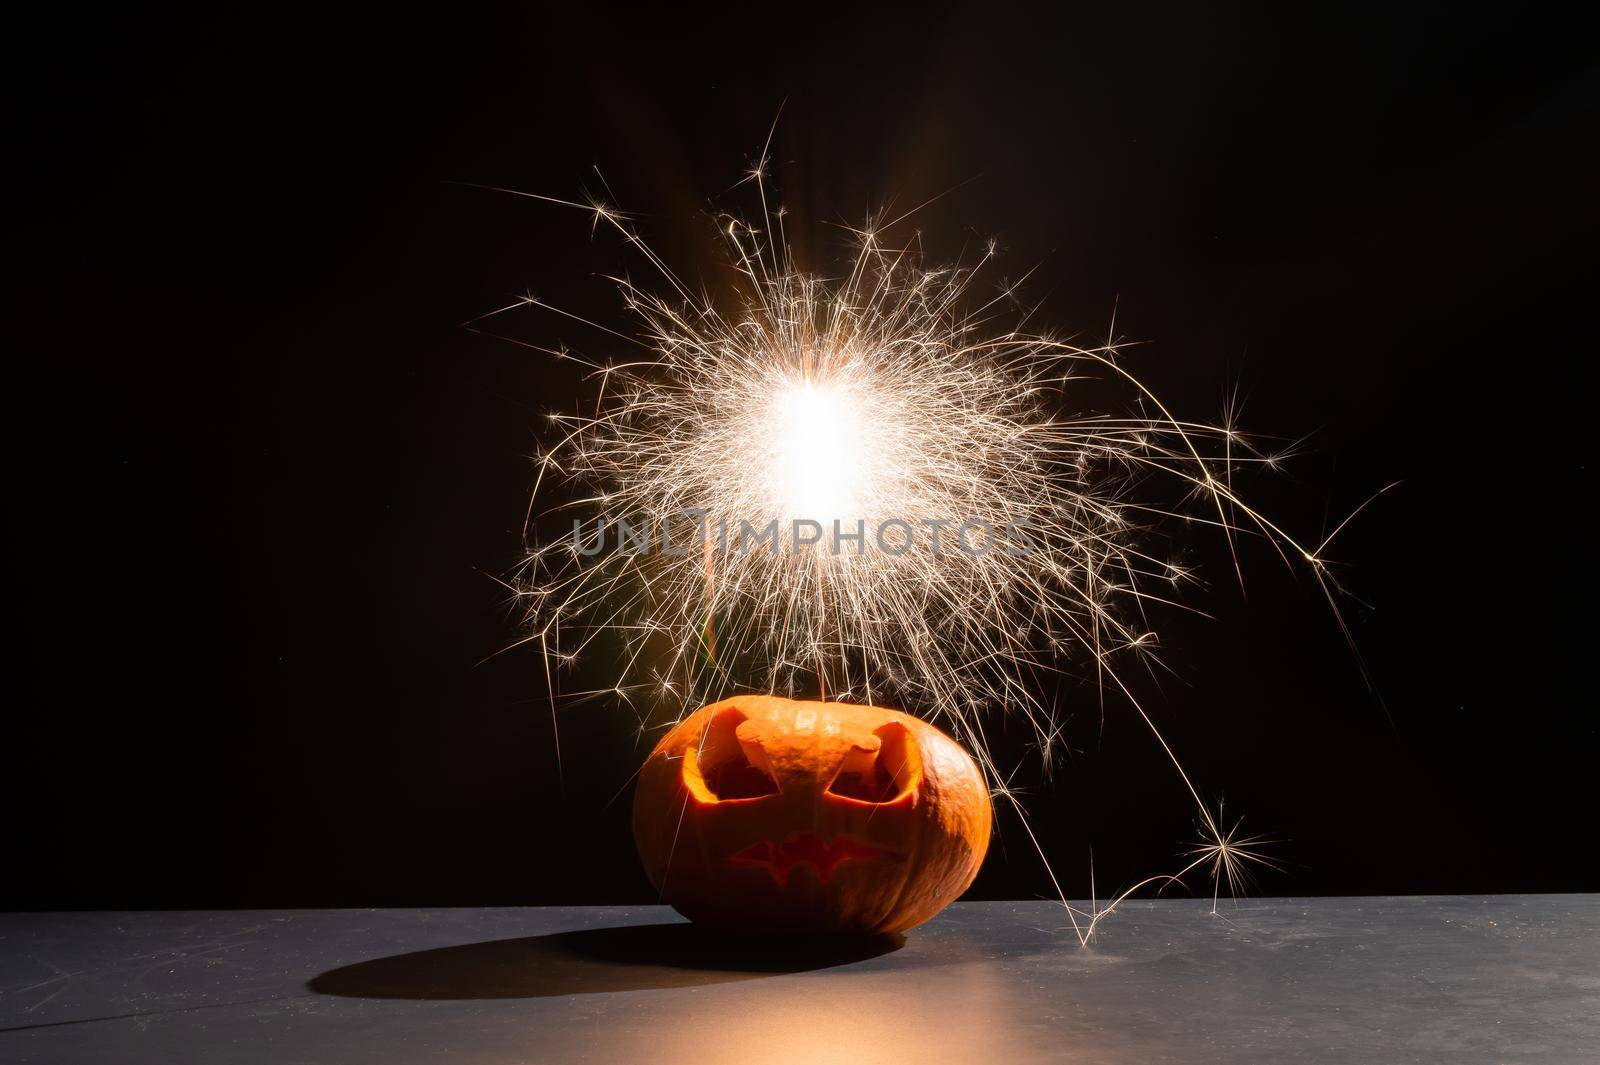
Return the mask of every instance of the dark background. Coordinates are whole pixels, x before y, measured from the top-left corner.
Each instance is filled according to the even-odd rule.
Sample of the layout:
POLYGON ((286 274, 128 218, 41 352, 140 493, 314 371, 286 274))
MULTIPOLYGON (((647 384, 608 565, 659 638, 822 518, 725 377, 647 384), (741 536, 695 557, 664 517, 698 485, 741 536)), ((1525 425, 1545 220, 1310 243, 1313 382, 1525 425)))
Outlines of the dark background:
MULTIPOLYGON (((724 283, 709 209, 747 206, 733 186, 786 98, 774 150, 791 229, 815 266, 842 250, 840 223, 961 186, 917 218, 935 256, 993 234, 1006 250, 998 275, 1027 272, 1042 327, 1103 338, 1116 304, 1118 334, 1145 342, 1130 358, 1184 416, 1213 419, 1237 383, 1248 429, 1311 440, 1287 475, 1249 485, 1263 507, 1311 540, 1376 489, 1401 479, 1330 551, 1356 598, 1344 605, 1382 701, 1371 694, 1313 583, 1249 548, 1242 595, 1219 542, 1193 541, 1213 622, 1158 616, 1172 678, 1140 689, 1203 791, 1279 843, 1264 894, 1596 890, 1590 516, 1597 79, 1587 31, 1548 12, 1157 7, 838 9, 730 4, 691 15, 666 5, 641 17, 523 5, 498 13, 102 15, 14 24, 8 49, 11 409, 13 694, 6 709, 3 906, 56 908, 617 902, 650 898, 629 840, 627 779, 646 751, 627 711, 595 704, 560 713, 561 772, 535 655, 490 656, 517 636, 497 575, 516 564, 539 413, 582 394, 570 368, 459 325, 523 291, 619 325, 616 295, 593 275, 631 262, 580 213, 449 184, 472 181, 565 196, 599 188, 595 165, 656 247, 688 276, 724 283)), ((1141 725, 1113 703, 1103 725, 1090 685, 1062 686, 1075 752, 1045 781, 1018 728, 995 728, 1064 886, 1085 895, 1092 846, 1099 890, 1167 868, 1193 832, 1193 808, 1141 725)), ((1045 874, 1009 815, 974 894, 991 897, 1047 895, 1045 874)), ((612 354, 604 335, 531 311, 505 324, 520 338, 612 354)))

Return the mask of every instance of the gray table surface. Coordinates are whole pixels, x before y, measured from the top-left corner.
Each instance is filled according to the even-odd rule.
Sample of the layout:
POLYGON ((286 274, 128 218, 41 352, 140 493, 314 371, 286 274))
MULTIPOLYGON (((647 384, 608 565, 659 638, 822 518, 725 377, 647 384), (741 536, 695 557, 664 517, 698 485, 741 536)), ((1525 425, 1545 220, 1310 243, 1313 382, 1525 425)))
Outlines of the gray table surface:
POLYGON ((659 907, 0 914, 0 1062, 407 1063, 639 1062, 758 1065, 781 1062, 922 1065, 950 1062, 1600 1062, 1600 895, 1566 896, 1278 899, 1226 903, 1215 917, 1206 901, 1142 901, 1125 904, 1087 948, 1080 947, 1060 906, 1044 902, 961 903, 902 939, 791 950, 706 938, 659 907))

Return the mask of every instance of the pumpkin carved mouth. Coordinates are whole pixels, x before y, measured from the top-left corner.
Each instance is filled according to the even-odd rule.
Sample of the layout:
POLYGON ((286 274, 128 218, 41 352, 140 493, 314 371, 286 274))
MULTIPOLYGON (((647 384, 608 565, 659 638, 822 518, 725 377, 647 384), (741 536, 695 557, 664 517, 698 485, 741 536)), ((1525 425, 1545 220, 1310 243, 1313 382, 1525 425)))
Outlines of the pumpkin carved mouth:
POLYGON ((814 870, 819 881, 827 882, 838 867, 847 862, 879 857, 886 857, 899 862, 904 857, 882 848, 841 837, 829 842, 814 832, 793 833, 780 843, 762 841, 735 853, 726 860, 729 865, 764 867, 780 886, 785 885, 798 867, 808 865, 814 870))

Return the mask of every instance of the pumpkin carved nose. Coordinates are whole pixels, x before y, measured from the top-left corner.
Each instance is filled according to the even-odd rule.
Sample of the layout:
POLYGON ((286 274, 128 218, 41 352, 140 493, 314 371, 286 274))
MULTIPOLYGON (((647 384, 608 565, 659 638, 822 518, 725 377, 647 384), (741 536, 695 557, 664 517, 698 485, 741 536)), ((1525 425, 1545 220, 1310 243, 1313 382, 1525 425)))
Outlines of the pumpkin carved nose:
POLYGON ((846 755, 827 790, 828 794, 864 803, 881 804, 896 801, 915 789, 921 778, 921 762, 915 741, 906 728, 898 723, 889 723, 877 728, 872 736, 854 746, 846 755))

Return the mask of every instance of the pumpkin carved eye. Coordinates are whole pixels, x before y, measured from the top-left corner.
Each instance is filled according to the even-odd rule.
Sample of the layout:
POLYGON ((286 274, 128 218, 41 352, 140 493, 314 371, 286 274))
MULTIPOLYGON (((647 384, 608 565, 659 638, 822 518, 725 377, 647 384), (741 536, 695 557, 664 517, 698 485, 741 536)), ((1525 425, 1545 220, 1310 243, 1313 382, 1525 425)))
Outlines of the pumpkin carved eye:
POLYGON ((915 741, 903 725, 893 721, 876 729, 872 740, 855 747, 848 753, 827 789, 828 794, 871 804, 882 804, 896 801, 913 790, 921 780, 921 760, 915 741))
POLYGON ((747 720, 746 715, 735 708, 729 708, 716 715, 710 723, 700 747, 685 759, 684 775, 701 800, 716 802, 753 799, 780 793, 766 755, 759 742, 750 735, 741 735, 741 727, 747 720))

